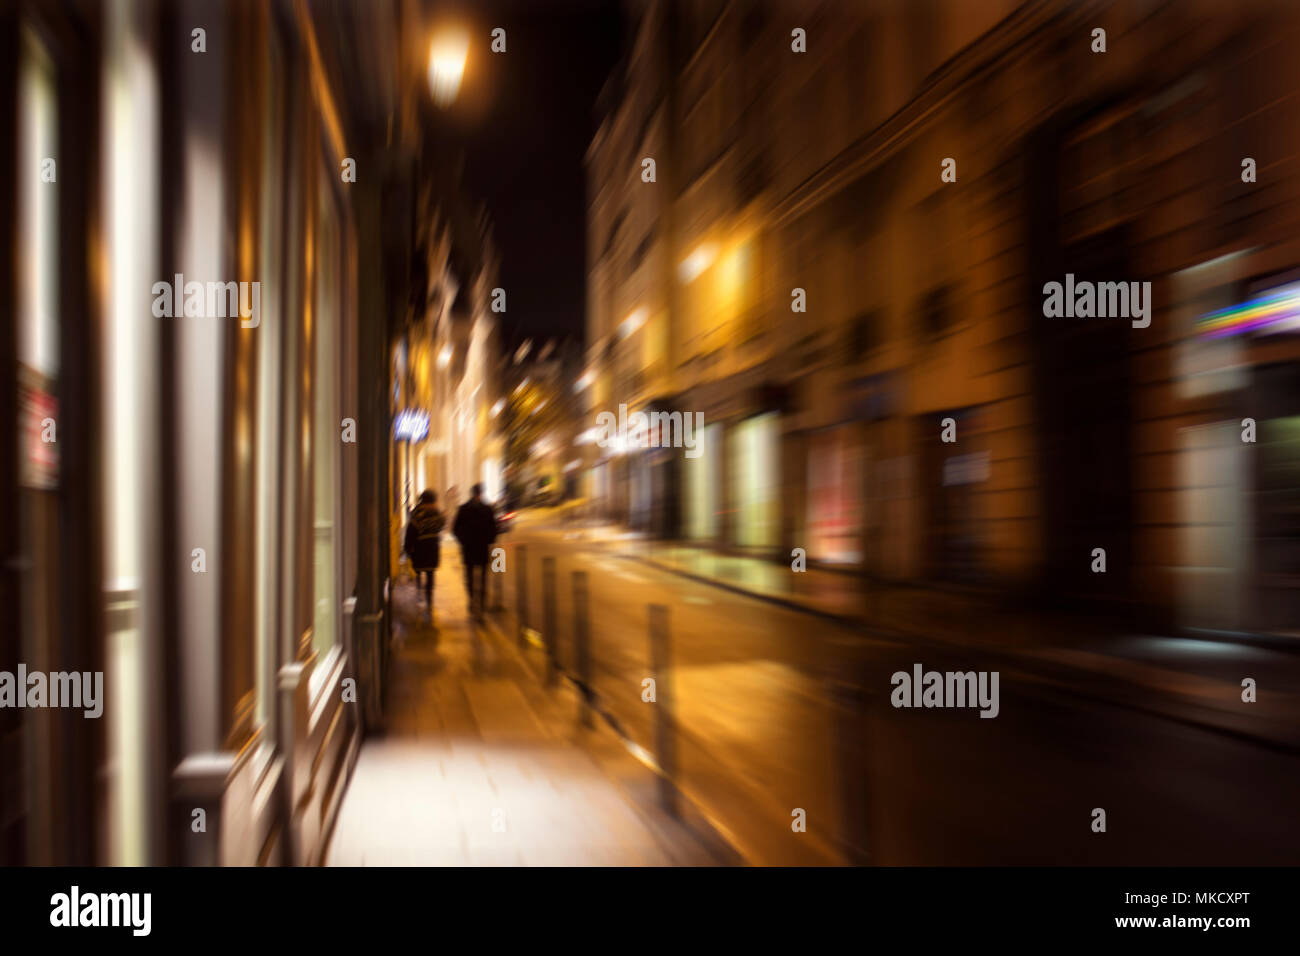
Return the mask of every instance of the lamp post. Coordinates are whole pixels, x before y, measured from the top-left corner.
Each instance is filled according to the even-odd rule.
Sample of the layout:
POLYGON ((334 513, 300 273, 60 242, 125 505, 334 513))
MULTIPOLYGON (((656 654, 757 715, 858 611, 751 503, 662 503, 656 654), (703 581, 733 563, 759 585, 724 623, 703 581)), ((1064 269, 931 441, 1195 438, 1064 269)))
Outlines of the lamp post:
MULTIPOLYGON (((469 35, 465 28, 448 26, 435 31, 430 42, 427 73, 431 95, 436 106, 443 109, 449 107, 459 92, 469 52, 469 35)), ((441 373, 448 368, 452 354, 451 345, 445 344, 438 350, 433 364, 437 371, 430 370, 429 358, 436 344, 436 340, 421 343, 423 386, 427 389, 428 408, 441 440, 443 428, 440 414, 446 394, 441 373)), ((412 498, 414 493, 413 441, 406 441, 406 470, 412 498)), ((412 248, 419 248, 418 210, 416 204, 411 204, 411 232, 412 248)), ((416 334, 408 324, 405 334, 408 350, 414 349, 416 334)), ((412 155, 412 181, 419 179, 419 158, 412 155)), ((426 424, 425 435, 429 432, 426 424)))

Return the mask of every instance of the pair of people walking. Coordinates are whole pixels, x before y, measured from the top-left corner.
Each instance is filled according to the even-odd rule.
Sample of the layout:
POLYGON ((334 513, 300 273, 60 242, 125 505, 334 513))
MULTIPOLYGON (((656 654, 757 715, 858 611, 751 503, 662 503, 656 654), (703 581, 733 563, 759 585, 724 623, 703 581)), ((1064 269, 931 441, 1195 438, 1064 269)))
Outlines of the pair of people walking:
MULTIPOLYGON (((482 485, 474 484, 470 499, 459 507, 451 531, 460 544, 465 576, 465 584, 471 617, 481 617, 485 610, 487 565, 491 546, 497 535, 495 512, 482 499, 482 485)), ((435 572, 440 562, 440 536, 446 525, 446 518, 437 506, 437 496, 432 490, 426 490, 421 494, 416 508, 412 511, 405 535, 404 548, 417 575, 417 585, 423 582, 427 607, 432 615, 435 572)))

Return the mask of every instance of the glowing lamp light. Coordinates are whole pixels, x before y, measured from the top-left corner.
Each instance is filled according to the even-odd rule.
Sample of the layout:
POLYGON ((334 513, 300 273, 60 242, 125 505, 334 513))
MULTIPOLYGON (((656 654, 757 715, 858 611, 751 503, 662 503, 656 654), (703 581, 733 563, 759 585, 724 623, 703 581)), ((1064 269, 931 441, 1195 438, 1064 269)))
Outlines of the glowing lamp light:
POLYGON ((456 98, 462 79, 469 50, 469 39, 467 34, 460 30, 452 30, 435 37, 431 45, 428 73, 430 86, 435 103, 443 108, 448 105, 456 98))
POLYGON ((679 265, 679 275, 683 283, 690 283, 710 267, 716 258, 717 252, 716 246, 710 243, 704 243, 699 246, 685 259, 679 265))
POLYGON ((646 308, 641 307, 636 309, 626 317, 619 327, 619 332, 620 338, 626 338, 639 329, 645 323, 647 316, 646 308))

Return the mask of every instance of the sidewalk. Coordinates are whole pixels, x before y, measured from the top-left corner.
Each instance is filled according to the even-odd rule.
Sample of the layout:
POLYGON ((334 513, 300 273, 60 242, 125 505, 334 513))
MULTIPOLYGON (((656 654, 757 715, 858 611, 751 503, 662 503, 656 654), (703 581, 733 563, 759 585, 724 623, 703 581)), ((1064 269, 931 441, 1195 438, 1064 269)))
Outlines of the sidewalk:
POLYGON ((528 672, 517 652, 491 629, 467 618, 462 569, 454 548, 444 547, 433 625, 413 584, 399 585, 394 594, 395 641, 385 733, 365 741, 332 834, 328 865, 697 865, 723 862, 714 846, 656 811, 651 776, 619 747, 580 727, 570 697, 546 694, 528 672))
POLYGON ((1300 751, 1300 641, 1294 648, 1281 641, 1205 637, 1201 639, 1135 633, 1066 613, 1013 607, 987 594, 873 582, 867 588, 857 575, 815 568, 797 574, 789 566, 760 558, 728 555, 673 543, 652 540, 617 526, 597 525, 571 529, 572 536, 610 549, 620 557, 752 597, 778 603, 882 636, 980 650, 1011 665, 1019 664, 1049 677, 1065 689, 1253 738, 1285 750, 1300 751), (1258 700, 1249 706, 1241 701, 1241 680, 1247 676, 1257 680, 1258 700))

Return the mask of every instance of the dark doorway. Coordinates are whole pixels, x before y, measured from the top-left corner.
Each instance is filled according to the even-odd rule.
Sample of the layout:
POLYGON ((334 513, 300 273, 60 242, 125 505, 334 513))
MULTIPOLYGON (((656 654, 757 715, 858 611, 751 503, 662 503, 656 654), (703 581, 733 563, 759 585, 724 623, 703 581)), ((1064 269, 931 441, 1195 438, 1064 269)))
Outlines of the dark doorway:
POLYGON ((1300 574, 1296 574, 1300 564, 1300 368, 1290 362, 1259 366, 1254 370, 1252 384, 1253 406, 1259 421, 1255 467, 1255 521, 1257 530, 1255 556, 1257 628, 1268 631, 1295 631, 1300 620, 1300 574))
POLYGON ((987 454, 982 451, 970 452, 978 411, 974 409, 951 409, 920 417, 917 423, 918 432, 927 438, 920 442, 924 515, 926 576, 935 583, 966 585, 981 584, 982 559, 977 521, 976 491, 987 476, 977 473, 987 454), (930 436, 941 435, 941 424, 949 418, 953 420, 956 435, 963 443, 936 441, 930 436))
POLYGON ((1132 282, 1129 229, 1123 224, 1069 243, 1063 237, 1060 182, 1062 130, 1042 134, 1032 142, 1028 157, 1029 323, 1033 352, 1040 466, 1044 568, 1042 594, 1056 601, 1096 608, 1098 602, 1127 601, 1131 593, 1134 454, 1131 357, 1136 331, 1128 318, 1049 318, 1042 315, 1043 285, 1074 273, 1075 282, 1132 282), (1093 572, 1096 548, 1105 550, 1105 573, 1093 572))

